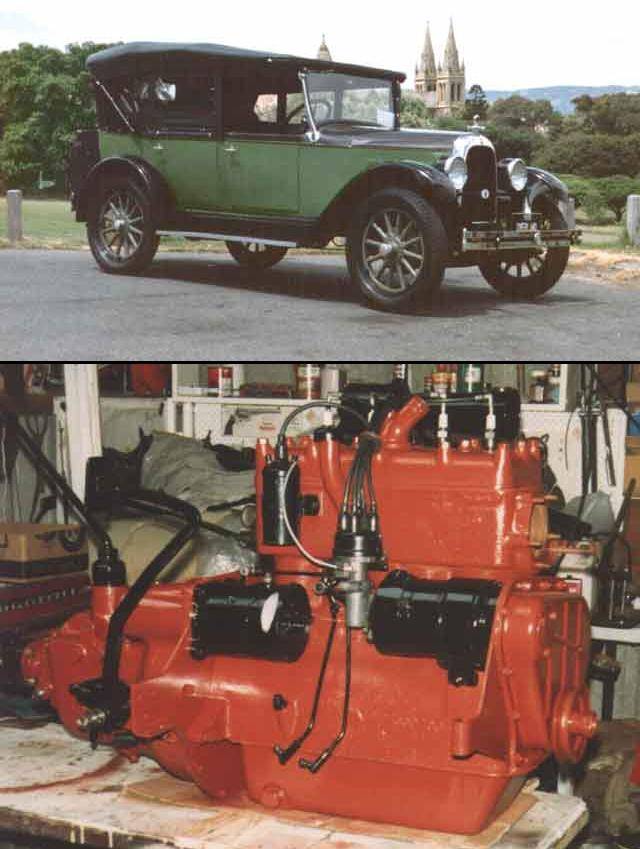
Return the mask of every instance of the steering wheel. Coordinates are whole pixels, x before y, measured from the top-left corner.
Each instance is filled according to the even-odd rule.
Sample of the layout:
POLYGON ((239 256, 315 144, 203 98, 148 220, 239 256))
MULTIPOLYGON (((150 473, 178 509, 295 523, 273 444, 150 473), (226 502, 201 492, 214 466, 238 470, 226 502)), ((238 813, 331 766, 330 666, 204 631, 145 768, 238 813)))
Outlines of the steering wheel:
MULTIPOLYGON (((323 100, 317 100, 312 102, 312 107, 314 114, 314 118, 317 118, 317 107, 320 106, 326 110, 326 114, 324 118, 320 118, 320 120, 326 120, 331 115, 332 109, 332 104, 327 100, 321 99, 323 100)), ((305 109, 306 105, 304 102, 293 109, 287 116, 287 123, 290 124, 295 117, 305 109)))

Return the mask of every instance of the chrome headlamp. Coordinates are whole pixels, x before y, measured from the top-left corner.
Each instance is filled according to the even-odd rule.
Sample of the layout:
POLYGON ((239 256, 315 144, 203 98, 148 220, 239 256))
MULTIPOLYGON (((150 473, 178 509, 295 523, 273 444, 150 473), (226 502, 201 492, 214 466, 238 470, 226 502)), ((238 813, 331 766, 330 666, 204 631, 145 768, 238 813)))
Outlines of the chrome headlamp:
POLYGON ((462 191, 467 183, 468 177, 467 165, 464 159, 459 156, 452 156, 445 162, 445 171, 457 191, 462 191))
POLYGON ((521 192, 526 188, 528 181, 528 169, 524 162, 520 159, 515 159, 508 162, 507 169, 510 181, 513 188, 516 192, 521 192))

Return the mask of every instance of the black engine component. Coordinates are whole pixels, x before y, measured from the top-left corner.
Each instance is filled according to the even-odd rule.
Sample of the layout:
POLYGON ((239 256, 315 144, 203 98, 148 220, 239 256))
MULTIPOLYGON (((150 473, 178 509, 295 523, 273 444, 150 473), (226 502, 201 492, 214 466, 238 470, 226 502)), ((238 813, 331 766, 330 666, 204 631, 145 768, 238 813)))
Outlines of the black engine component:
POLYGON ((296 535, 298 534, 300 506, 300 473, 297 465, 292 469, 292 462, 284 455, 266 465, 263 471, 263 486, 262 509, 263 535, 264 543, 268 545, 286 546, 294 544, 286 524, 282 508, 284 503, 290 525, 296 535))
POLYGON ((377 650, 386 655, 435 658, 440 666, 448 671, 450 683, 456 686, 474 686, 477 682, 477 672, 485 667, 495 609, 501 589, 500 583, 484 580, 454 579, 447 581, 430 581, 417 579, 405 571, 397 570, 390 574, 380 585, 371 607, 370 620, 371 637, 377 650))
POLYGON ((304 588, 296 584, 278 586, 263 584, 248 585, 240 581, 228 580, 200 584, 194 589, 192 631, 192 656, 199 660, 214 654, 257 658, 292 663, 301 657, 307 645, 311 611, 308 597, 304 588))
MULTIPOLYGON (((429 412, 413 431, 412 438, 417 444, 434 445, 438 443, 438 421, 442 400, 445 400, 449 423, 449 440, 454 444, 465 438, 484 438, 489 405, 488 394, 493 397, 493 411, 496 418, 495 441, 514 441, 520 433, 520 418, 521 400, 517 390, 509 388, 499 388, 471 394, 459 393, 444 399, 422 396, 431 407, 429 412)), ((404 382, 396 380, 389 384, 349 384, 342 394, 344 404, 370 418, 370 430, 378 431, 388 413, 401 408, 406 402, 410 394, 404 382)), ((344 413, 335 432, 336 438, 349 442, 364 429, 359 419, 344 413)))
MULTIPOLYGON (((486 430, 486 421, 489 410, 489 401, 486 395, 491 395, 493 399, 493 410, 496 420, 495 438, 497 442, 511 442, 517 439, 520 433, 520 422, 521 400, 517 390, 509 388, 490 389, 486 393, 456 394, 446 399, 446 406, 449 422, 449 440, 455 444, 466 438, 484 438, 486 430)), ((428 415, 416 426, 413 436, 417 443, 424 444, 437 444, 438 420, 441 404, 441 400, 425 396, 426 402, 432 405, 428 415)))

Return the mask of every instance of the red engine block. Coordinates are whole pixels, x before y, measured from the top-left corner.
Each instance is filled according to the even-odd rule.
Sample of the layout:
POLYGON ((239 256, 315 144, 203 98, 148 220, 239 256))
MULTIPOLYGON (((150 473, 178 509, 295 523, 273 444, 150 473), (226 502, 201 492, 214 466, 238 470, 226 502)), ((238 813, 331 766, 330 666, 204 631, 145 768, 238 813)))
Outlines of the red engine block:
MULTIPOLYGON (((585 683, 590 637, 587 605, 563 581, 539 575, 557 556, 558 541, 548 539, 539 441, 523 440, 488 451, 475 441, 432 449, 409 444, 408 433, 426 409, 423 401, 414 398, 404 409, 387 417, 372 465, 388 572, 370 572, 374 593, 397 575, 408 575, 423 588, 461 579, 486 583, 496 589, 489 625, 478 614, 472 627, 487 625, 486 649, 471 684, 453 681, 442 656, 446 643, 431 657, 380 651, 368 629, 352 630, 351 686, 346 735, 326 764, 315 774, 299 767, 298 758, 314 759, 335 736, 341 721, 345 688, 345 622, 340 609, 315 725, 295 757, 283 766, 274 755, 274 745, 287 746, 308 724, 332 619, 328 598, 315 592, 320 572, 293 547, 259 545, 261 553, 274 556, 273 588, 296 585, 305 589, 311 607, 305 649, 293 662, 194 651, 193 617, 202 615, 198 596, 222 578, 153 587, 126 624, 120 673, 131 692, 130 716, 125 726, 137 743, 125 752, 151 756, 173 774, 193 781, 215 799, 240 799, 245 795, 269 807, 293 808, 459 833, 477 833, 515 797, 529 773, 552 752, 561 760, 578 761, 596 728, 585 683)), ((83 709, 69 691, 71 684, 100 676, 108 620, 127 588, 94 587, 91 612, 76 615, 50 636, 26 649, 23 672, 49 697, 69 731, 76 734, 83 709)), ((332 439, 301 438, 288 443, 290 455, 298 458, 301 494, 316 497, 317 513, 300 519, 300 539, 306 549, 322 559, 331 558, 343 487, 355 450, 332 439)), ((263 470, 274 450, 263 442, 257 448, 258 541, 262 540, 263 470)), ((262 586, 263 579, 234 577, 238 586, 262 586)), ((219 615, 227 615, 236 601, 230 594, 219 615)), ((430 593, 417 592, 416 604, 430 593)), ((100 739, 118 743, 111 734, 100 739)))

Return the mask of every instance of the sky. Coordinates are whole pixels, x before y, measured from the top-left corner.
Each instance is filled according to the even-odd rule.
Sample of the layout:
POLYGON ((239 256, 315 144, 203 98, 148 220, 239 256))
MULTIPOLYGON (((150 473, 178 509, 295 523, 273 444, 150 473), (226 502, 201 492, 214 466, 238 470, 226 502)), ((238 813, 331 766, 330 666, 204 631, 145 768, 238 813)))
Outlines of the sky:
POLYGON ((186 0, 174 3, 161 0, 109 0, 106 4, 77 0, 0 0, 0 50, 9 49, 24 41, 61 47, 75 41, 205 41, 307 56, 316 54, 323 32, 335 60, 402 70, 413 80, 414 66, 421 52, 426 24, 430 20, 437 59, 443 52, 451 14, 454 18, 458 45, 467 67, 467 86, 478 83, 487 89, 506 89, 558 85, 639 85, 638 36, 640 29, 640 4, 628 0, 608 0, 606 14, 589 12, 590 4, 569 0, 536 0, 535 4, 511 0, 457 0, 453 3, 406 0, 393 4, 370 0, 186 0))

